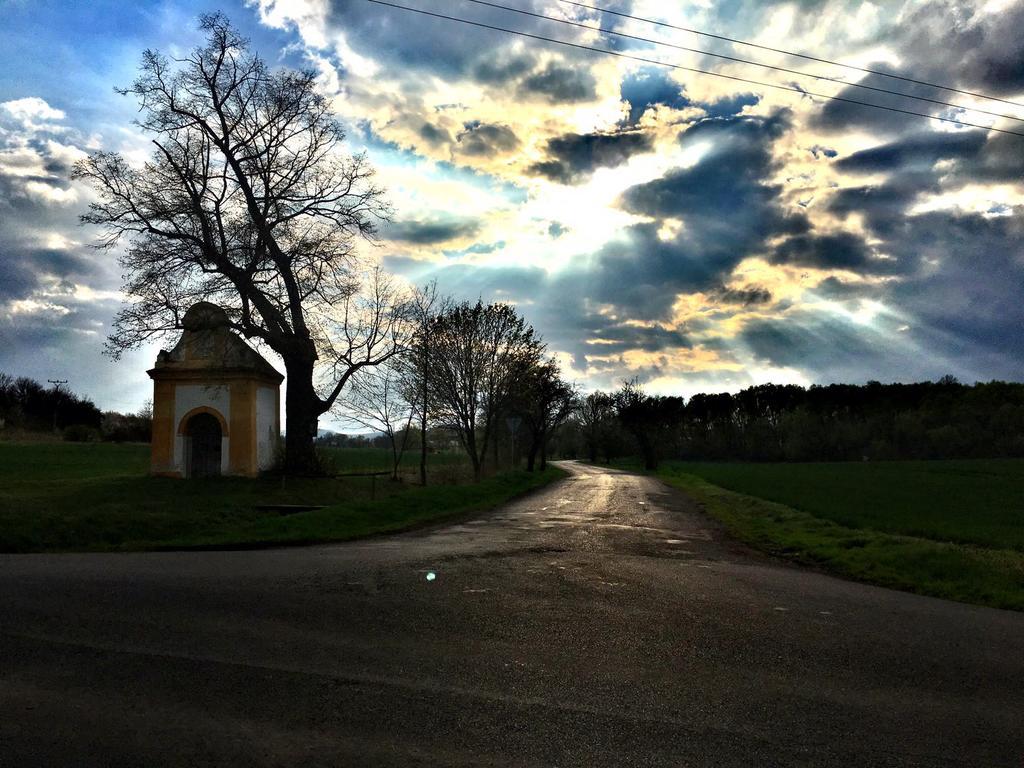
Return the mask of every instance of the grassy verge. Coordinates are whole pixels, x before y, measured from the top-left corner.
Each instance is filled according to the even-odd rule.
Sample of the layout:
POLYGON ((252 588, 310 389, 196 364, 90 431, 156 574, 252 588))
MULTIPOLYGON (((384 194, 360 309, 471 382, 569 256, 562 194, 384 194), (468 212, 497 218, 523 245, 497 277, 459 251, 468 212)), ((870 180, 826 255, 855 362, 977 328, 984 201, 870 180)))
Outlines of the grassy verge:
MULTIPOLYGON (((1002 487, 993 488, 988 496, 970 498, 969 489, 989 469, 988 462, 896 462, 869 466, 857 465, 702 465, 666 463, 657 471, 658 476, 692 496, 736 538, 762 551, 821 568, 848 578, 912 592, 1000 608, 1024 610, 1024 554, 1016 536, 1000 539, 993 533, 1019 512, 1021 497, 1006 496, 1002 487), (886 496, 887 481, 905 476, 916 495, 909 501, 902 490, 886 496), (745 494, 719 486, 702 475, 744 488, 745 494), (762 493, 786 497, 788 505, 760 497, 762 493), (934 474, 931 483, 912 476, 924 470, 934 474), (933 508, 932 520, 924 511, 933 508)), ((997 465, 997 473, 1017 476, 1024 464, 997 465)))
POLYGON ((148 446, 0 443, 0 552, 101 551, 209 547, 248 547, 337 541, 406 528, 433 521, 486 510, 564 475, 554 467, 543 473, 509 472, 472 484, 417 485, 380 478, 350 477, 331 479, 217 478, 185 481, 147 477, 148 446), (276 504, 324 505, 323 509, 283 516, 256 508, 276 504))
POLYGON ((392 532, 492 509, 530 491, 568 475, 560 468, 550 467, 543 472, 516 471, 503 473, 474 484, 429 486, 425 487, 409 486, 385 499, 348 501, 322 509, 280 517, 263 516, 238 529, 164 542, 137 542, 132 547, 170 549, 194 548, 250 547, 290 544, 306 544, 342 541, 379 533, 392 532))

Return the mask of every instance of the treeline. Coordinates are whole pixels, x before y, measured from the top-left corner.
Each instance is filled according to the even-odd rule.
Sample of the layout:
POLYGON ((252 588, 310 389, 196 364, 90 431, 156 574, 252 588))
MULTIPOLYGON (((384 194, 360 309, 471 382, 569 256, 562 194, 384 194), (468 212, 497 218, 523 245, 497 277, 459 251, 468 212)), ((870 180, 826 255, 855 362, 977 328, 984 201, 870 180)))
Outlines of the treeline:
POLYGON ((152 421, 149 406, 145 407, 136 414, 126 414, 113 411, 102 411, 88 398, 81 397, 60 386, 47 386, 29 377, 16 377, 0 372, 0 434, 18 432, 58 434, 65 440, 84 442, 90 441, 145 442, 150 441, 152 421))
POLYGON ((565 455, 607 461, 628 454, 640 455, 648 468, 655 468, 661 459, 768 461, 823 461, 1024 457, 1024 384, 999 382, 965 385, 948 376, 937 381, 908 384, 816 385, 806 388, 794 385, 758 385, 736 393, 698 394, 689 399, 648 394, 632 381, 614 392, 590 393, 558 435, 558 450, 565 455))

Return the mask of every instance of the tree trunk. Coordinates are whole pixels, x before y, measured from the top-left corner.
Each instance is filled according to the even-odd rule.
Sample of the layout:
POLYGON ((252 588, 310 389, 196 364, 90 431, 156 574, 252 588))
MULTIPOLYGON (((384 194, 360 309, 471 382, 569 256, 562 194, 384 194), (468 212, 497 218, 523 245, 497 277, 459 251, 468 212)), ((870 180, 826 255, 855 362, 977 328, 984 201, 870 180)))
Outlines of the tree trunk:
POLYGON ((644 466, 646 470, 656 470, 658 465, 657 453, 655 447, 648 438, 640 438, 639 442, 644 461, 644 466))
POLYGON ((535 468, 535 463, 539 447, 537 442, 534 438, 531 443, 527 458, 527 472, 533 472, 535 468))
POLYGON ((314 443, 317 433, 319 416, 322 412, 322 403, 312 384, 313 370, 313 360, 298 356, 284 359, 287 376, 286 383, 285 426, 285 472, 290 475, 314 474, 320 470, 314 448, 314 443))
POLYGON ((546 436, 542 439, 540 450, 540 464, 539 468, 541 472, 546 471, 547 461, 547 441, 546 436))
POLYGON ((482 466, 484 458, 482 452, 478 452, 475 437, 475 429, 471 426, 465 437, 466 442, 465 445, 467 452, 471 459, 474 477, 474 482, 479 482, 482 476, 482 466))
POLYGON ((428 373, 427 369, 428 359, 428 352, 425 339, 423 345, 422 396, 421 418, 421 443, 420 466, 420 482, 422 486, 427 486, 427 421, 428 383, 428 373))

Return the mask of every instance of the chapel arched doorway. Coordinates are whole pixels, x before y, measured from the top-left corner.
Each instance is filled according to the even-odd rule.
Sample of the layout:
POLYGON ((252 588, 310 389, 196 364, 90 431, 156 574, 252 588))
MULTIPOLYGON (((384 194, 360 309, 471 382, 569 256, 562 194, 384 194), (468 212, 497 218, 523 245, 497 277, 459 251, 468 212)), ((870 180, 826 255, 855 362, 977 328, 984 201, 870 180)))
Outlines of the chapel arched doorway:
POLYGON ((188 439, 188 460, 187 464, 189 477, 211 477, 220 475, 222 462, 222 432, 221 425, 217 418, 209 413, 198 413, 188 420, 185 433, 188 439))

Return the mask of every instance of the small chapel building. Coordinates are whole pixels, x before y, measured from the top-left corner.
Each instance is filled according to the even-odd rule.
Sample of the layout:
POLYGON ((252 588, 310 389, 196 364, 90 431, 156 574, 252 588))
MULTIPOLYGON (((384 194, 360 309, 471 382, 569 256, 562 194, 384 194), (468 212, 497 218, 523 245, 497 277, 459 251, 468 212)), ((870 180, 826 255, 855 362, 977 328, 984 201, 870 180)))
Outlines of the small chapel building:
POLYGON ((184 478, 223 475, 255 476, 273 465, 280 434, 280 386, 284 377, 230 329, 228 317, 222 308, 202 301, 194 305, 184 315, 182 336, 171 351, 160 350, 155 366, 147 373, 154 382, 151 472, 155 475, 184 478))

